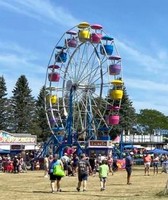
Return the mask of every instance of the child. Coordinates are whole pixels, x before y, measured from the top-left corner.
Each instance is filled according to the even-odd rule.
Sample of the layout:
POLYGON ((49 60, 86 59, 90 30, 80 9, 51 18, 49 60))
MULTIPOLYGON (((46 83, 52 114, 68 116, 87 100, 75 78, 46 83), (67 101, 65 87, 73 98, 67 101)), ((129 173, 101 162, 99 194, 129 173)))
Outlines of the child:
POLYGON ((107 164, 107 161, 105 160, 103 160, 101 165, 99 167, 99 172, 100 184, 101 190, 100 188, 101 191, 105 190, 106 186, 107 177, 109 172, 109 168, 107 164))

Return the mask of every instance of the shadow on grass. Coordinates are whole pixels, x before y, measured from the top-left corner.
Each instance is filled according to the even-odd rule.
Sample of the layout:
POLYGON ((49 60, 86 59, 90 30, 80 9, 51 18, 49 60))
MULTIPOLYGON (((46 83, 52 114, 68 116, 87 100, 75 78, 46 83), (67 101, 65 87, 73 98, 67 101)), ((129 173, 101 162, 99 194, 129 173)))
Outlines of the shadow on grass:
MULTIPOLYGON (((78 192, 73 190, 73 191, 66 190, 61 192, 55 192, 54 194, 49 191, 36 190, 34 191, 29 191, 15 190, 15 192, 29 194, 33 194, 31 193, 38 194, 46 194, 57 195, 62 196, 60 195, 67 196, 67 200, 68 198, 68 196, 74 196, 74 200, 75 198, 75 196, 82 196, 80 197, 84 196, 88 198, 88 197, 92 198, 90 197, 106 198, 126 198, 127 196, 125 195, 115 195, 114 193, 114 195, 107 193, 105 193, 101 191, 97 191, 97 192, 93 190, 91 190, 83 192, 84 191, 78 192), (97 193, 93 194, 92 193, 93 191, 97 193)), ((131 194, 133 195, 129 195, 129 198, 134 199, 135 196, 141 196, 141 194, 131 194)))
MULTIPOLYGON (((33 191, 33 193, 44 193, 48 194, 52 192, 50 191, 33 191)), ((31 193, 32 193, 32 192, 31 191, 31 193)))
POLYGON ((125 183, 121 183, 123 184, 117 183, 113 183, 108 185, 109 186, 113 186, 114 185, 119 186, 128 185, 125 183))
MULTIPOLYGON (((74 196, 74 200, 75 198, 75 196, 85 196, 86 198, 89 197, 107 198, 124 198, 127 196, 125 195, 116 195, 106 194, 108 193, 104 194, 102 193, 104 192, 100 191, 96 192, 96 194, 91 194, 91 192, 90 194, 91 190, 84 192, 83 191, 79 192, 75 191, 69 191, 55 192, 54 194, 49 191, 50 192, 46 191, 33 191, 33 193, 38 193, 39 195, 39 193, 43 194, 41 193, 45 194, 43 193, 48 194, 57 195, 61 196, 59 195, 68 196, 66 197, 70 196, 74 196)), ((129 198, 133 198, 132 199, 136 196, 142 196, 139 194, 135 194, 130 196, 129 194, 129 198)))
MULTIPOLYGON (((58 191, 54 192, 54 194, 68 193, 75 193, 77 191, 68 191, 64 190, 61 192, 56 192, 58 191)), ((51 191, 33 191, 33 193, 53 193, 51 191)), ((78 193, 79 193, 79 192, 78 191, 78 193)))

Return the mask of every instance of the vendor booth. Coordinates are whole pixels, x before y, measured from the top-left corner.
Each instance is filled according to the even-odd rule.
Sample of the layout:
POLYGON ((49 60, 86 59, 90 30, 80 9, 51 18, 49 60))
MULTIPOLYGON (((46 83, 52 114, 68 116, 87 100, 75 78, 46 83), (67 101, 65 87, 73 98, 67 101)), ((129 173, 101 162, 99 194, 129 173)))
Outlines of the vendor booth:
POLYGON ((7 131, 0 130, 0 152, 4 154, 4 153, 8 152, 6 153, 20 152, 24 150, 35 150, 37 143, 37 137, 36 135, 26 134, 14 133, 16 134, 5 132, 7 131))

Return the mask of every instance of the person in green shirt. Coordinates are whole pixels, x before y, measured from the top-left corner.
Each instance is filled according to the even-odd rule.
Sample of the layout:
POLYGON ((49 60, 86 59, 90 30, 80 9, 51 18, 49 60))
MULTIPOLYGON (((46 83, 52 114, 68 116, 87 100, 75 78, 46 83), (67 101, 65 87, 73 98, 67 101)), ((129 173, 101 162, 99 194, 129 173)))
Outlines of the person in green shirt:
POLYGON ((109 168, 107 164, 107 160, 103 160, 101 165, 99 167, 99 172, 100 184, 101 190, 100 188, 101 191, 105 190, 106 186, 107 177, 109 172, 109 168))

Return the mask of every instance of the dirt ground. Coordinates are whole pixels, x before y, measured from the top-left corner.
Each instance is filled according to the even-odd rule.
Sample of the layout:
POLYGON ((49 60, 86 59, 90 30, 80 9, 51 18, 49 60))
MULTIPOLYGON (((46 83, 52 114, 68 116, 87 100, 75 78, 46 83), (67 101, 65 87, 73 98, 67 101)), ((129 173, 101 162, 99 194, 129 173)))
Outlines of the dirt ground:
POLYGON ((97 174, 95 177, 91 176, 89 178, 86 192, 77 192, 76 189, 77 181, 77 177, 63 177, 61 184, 62 192, 52 194, 50 187, 50 182, 48 178, 44 178, 44 171, 29 171, 26 173, 15 174, 5 173, 0 173, 0 200, 56 200, 56 199, 63 200, 119 200, 141 200, 168 199, 168 197, 160 197, 156 194, 164 190, 168 176, 167 174, 158 172, 160 173, 154 176, 152 172, 150 176, 144 176, 143 167, 141 167, 134 167, 131 180, 132 184, 130 185, 126 185, 126 174, 125 170, 121 170, 117 172, 113 175, 109 174, 107 182, 107 187, 105 191, 100 191, 99 179, 97 174))

